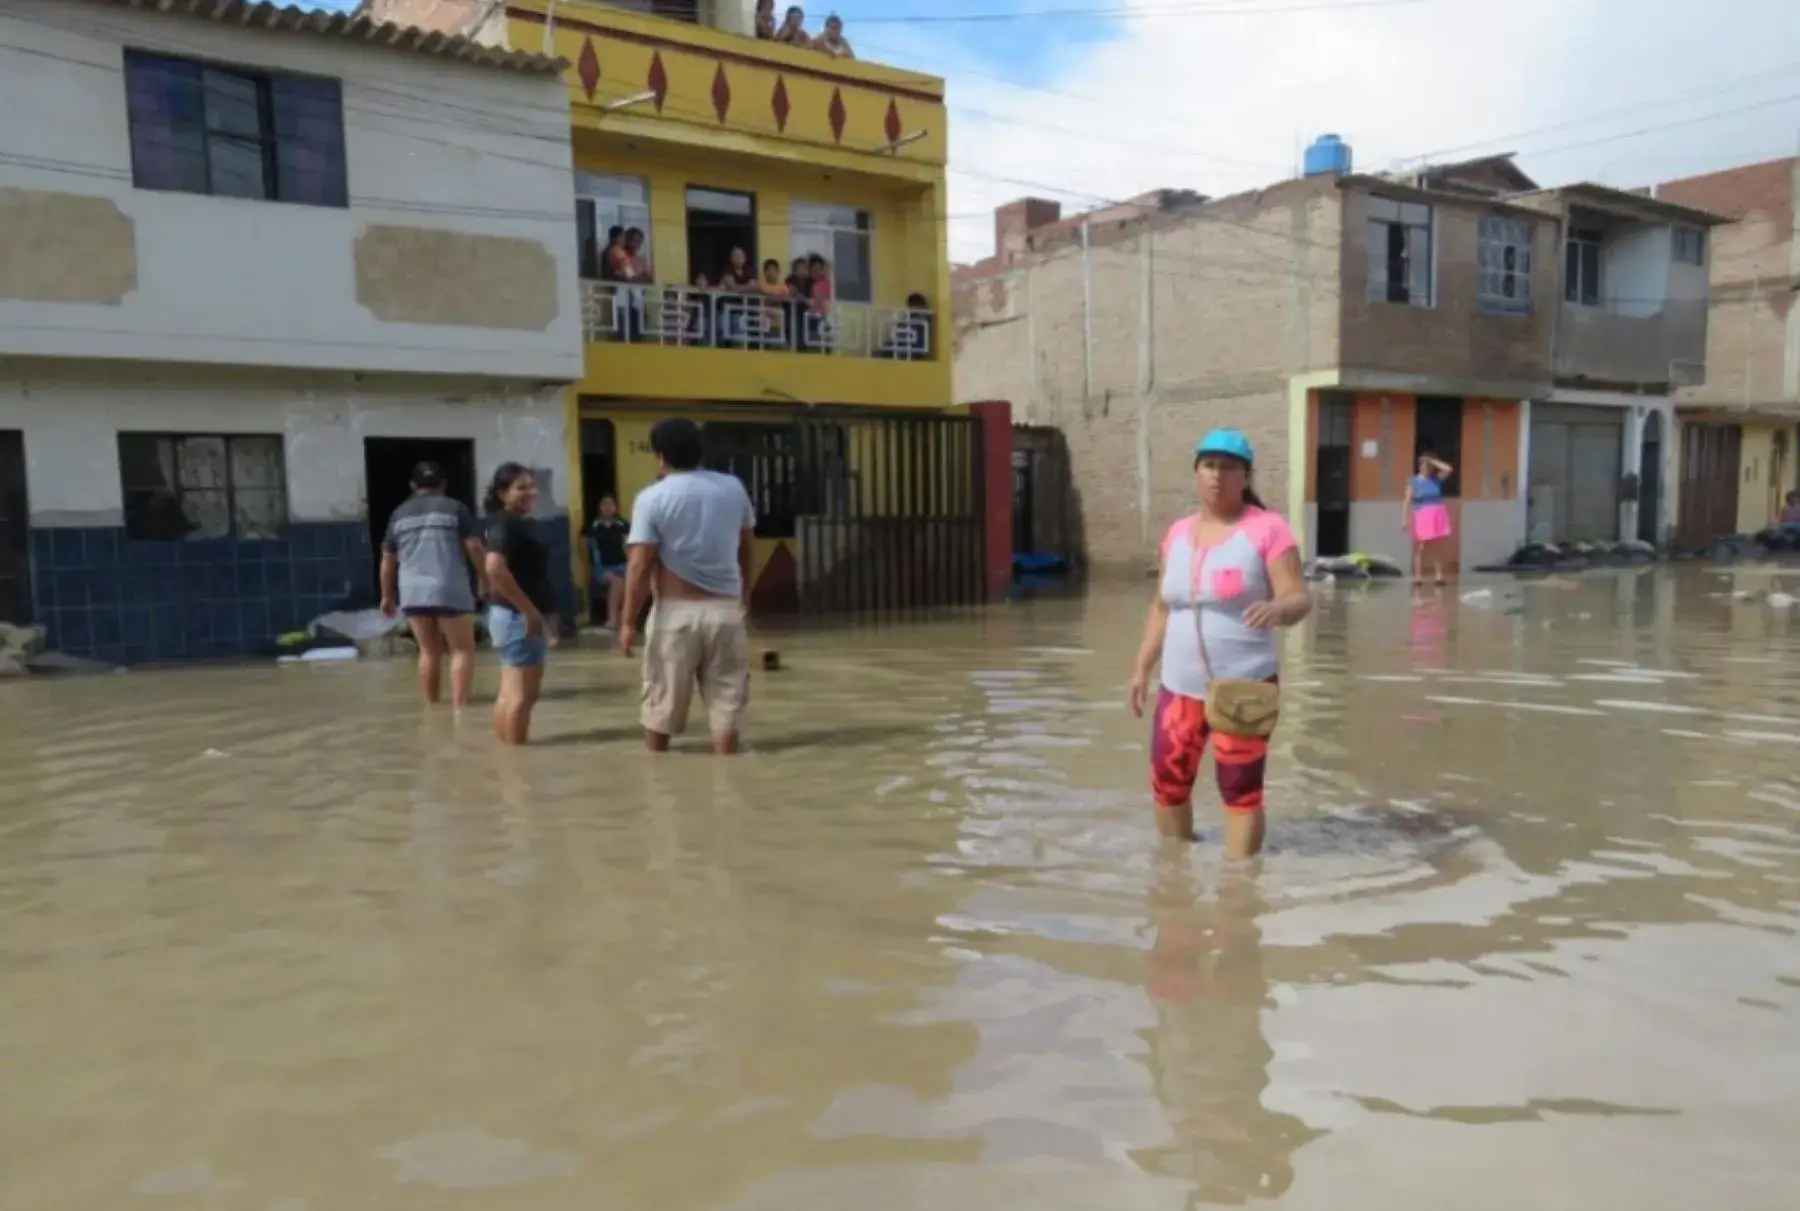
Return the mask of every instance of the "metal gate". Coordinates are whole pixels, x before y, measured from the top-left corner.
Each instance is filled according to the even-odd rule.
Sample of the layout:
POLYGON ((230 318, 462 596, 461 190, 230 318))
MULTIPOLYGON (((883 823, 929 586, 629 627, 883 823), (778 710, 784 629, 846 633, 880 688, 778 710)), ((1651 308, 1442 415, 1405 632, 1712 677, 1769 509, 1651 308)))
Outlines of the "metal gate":
POLYGON ((791 500, 800 610, 809 614, 864 611, 893 613, 979 603, 985 599, 985 504, 982 430, 975 418, 963 416, 835 413, 820 409, 803 414, 793 425, 791 500))
POLYGON ((1619 538, 1619 502, 1623 459, 1624 415, 1622 409, 1580 405, 1533 404, 1530 414, 1527 515, 1528 538, 1536 542, 1610 541, 1619 538))
POLYGON ((29 557, 29 514, 26 486, 23 438, 19 431, 0 431, 0 622, 23 624, 31 622, 32 608, 29 557))
POLYGON ((1677 542, 1684 547, 1697 547, 1736 532, 1738 515, 1739 467, 1742 435, 1740 426, 1690 423, 1682 426, 1677 542))

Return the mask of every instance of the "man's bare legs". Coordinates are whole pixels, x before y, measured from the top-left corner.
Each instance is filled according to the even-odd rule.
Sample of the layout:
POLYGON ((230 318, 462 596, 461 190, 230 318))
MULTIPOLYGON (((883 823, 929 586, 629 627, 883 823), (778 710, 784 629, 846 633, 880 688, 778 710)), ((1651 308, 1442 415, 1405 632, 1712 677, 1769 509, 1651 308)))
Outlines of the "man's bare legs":
POLYGON ((474 673, 476 646, 474 619, 472 615, 457 615, 437 620, 442 641, 449 649, 452 704, 454 709, 460 711, 466 709, 469 703, 474 673))

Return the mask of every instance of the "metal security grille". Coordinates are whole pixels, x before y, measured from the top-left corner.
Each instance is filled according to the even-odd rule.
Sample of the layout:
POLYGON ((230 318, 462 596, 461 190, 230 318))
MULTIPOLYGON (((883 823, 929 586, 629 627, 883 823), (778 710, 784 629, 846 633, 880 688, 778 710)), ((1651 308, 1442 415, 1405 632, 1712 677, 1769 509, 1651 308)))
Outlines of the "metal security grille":
POLYGON ((984 597, 984 484, 981 431, 976 420, 964 416, 837 414, 820 410, 800 416, 793 425, 795 531, 799 604, 804 613, 864 612, 893 613, 979 603, 984 597))

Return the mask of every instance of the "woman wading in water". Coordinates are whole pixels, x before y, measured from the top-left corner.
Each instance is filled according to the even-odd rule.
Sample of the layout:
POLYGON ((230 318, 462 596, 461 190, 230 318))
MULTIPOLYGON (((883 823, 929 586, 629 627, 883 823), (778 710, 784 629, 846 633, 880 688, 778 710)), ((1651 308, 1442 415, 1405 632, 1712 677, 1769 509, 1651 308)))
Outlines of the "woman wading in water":
POLYGON ((1141 718, 1147 707, 1151 680, 1160 660, 1161 678, 1155 701, 1150 774, 1159 831, 1170 837, 1194 839, 1192 791, 1208 741, 1213 744, 1216 782, 1227 813, 1226 856, 1239 859, 1259 853, 1265 835, 1264 781, 1269 742, 1279 712, 1278 657, 1273 628, 1292 626, 1306 617, 1312 607, 1293 534, 1282 517, 1265 510, 1250 484, 1254 458, 1251 443, 1234 429, 1210 432, 1196 447, 1194 465, 1199 509, 1171 526, 1162 543, 1159 586, 1147 617, 1128 692, 1131 711, 1141 718))
POLYGON ((500 690, 494 706, 494 733, 505 744, 519 745, 527 743, 532 712, 539 696, 550 640, 548 617, 554 615, 556 603, 548 549, 526 521, 538 502, 538 489, 531 471, 519 463, 504 463, 497 469, 485 498, 486 577, 492 594, 487 626, 502 667, 500 690))

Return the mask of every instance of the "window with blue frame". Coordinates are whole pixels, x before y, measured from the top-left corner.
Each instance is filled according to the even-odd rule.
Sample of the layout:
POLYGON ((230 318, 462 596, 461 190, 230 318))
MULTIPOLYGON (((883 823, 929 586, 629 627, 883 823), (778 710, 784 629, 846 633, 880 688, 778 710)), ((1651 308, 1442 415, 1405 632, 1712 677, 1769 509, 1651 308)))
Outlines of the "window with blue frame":
POLYGON ((121 432, 118 437, 125 526, 128 537, 141 540, 273 540, 281 537, 287 510, 283 438, 271 435, 179 435, 121 432))
POLYGON ((261 72, 130 50, 125 54, 125 75, 134 182, 137 188, 331 207, 348 206, 342 89, 338 80, 261 72))

